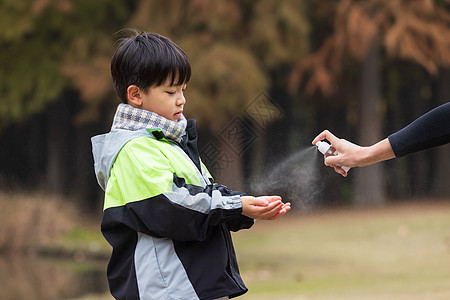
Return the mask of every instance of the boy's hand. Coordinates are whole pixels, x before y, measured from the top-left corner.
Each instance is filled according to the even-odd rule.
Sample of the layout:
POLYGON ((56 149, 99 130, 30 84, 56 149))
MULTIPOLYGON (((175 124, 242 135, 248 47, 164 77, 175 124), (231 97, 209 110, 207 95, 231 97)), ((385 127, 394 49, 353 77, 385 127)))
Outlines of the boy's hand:
POLYGON ((241 196, 242 208, 242 214, 248 217, 255 219, 273 220, 285 214, 290 208, 290 203, 286 203, 286 204, 281 201, 281 197, 277 196, 263 196, 259 197, 247 196, 241 196))
MULTIPOLYGON (((288 212, 291 208, 291 204, 288 202, 286 203, 281 203, 283 204, 280 210, 273 216, 269 219, 271 220, 275 219, 283 215, 288 212)), ((272 202, 279 199, 281 200, 281 197, 277 196, 260 196, 262 197, 269 198, 269 202, 272 202)))

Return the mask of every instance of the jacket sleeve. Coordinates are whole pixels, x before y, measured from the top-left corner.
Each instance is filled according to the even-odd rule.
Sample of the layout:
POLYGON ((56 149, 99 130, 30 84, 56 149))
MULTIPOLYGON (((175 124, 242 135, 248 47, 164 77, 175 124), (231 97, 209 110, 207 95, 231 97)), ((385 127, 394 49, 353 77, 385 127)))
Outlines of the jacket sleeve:
MULTIPOLYGON (((229 230, 234 231, 238 231, 242 229, 248 229, 252 227, 255 221, 254 219, 248 217, 241 214, 238 216, 236 216, 226 221, 226 225, 229 230)), ((216 189, 220 191, 223 196, 229 196, 236 195, 245 196, 246 194, 242 192, 234 191, 223 185, 215 183, 214 186, 216 189)))
POLYGON ((135 225, 134 230, 158 237, 165 237, 182 241, 201 241, 205 239, 211 226, 215 226, 225 223, 230 220, 241 217, 242 206, 239 194, 222 194, 219 188, 213 185, 204 187, 193 179, 197 176, 194 169, 193 173, 176 174, 172 165, 178 162, 170 162, 160 150, 152 148, 140 149, 136 146, 128 146, 123 148, 113 165, 106 190, 106 196, 105 209, 121 206, 126 208, 124 218, 132 218, 135 225))

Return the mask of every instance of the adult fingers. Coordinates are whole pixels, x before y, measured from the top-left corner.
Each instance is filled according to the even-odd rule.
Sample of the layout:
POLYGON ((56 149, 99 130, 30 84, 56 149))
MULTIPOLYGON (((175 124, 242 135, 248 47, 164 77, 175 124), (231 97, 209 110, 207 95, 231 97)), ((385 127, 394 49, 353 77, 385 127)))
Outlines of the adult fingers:
POLYGON ((313 139, 312 144, 314 145, 319 141, 325 139, 329 140, 329 138, 335 138, 335 137, 330 131, 326 130, 323 131, 313 139))

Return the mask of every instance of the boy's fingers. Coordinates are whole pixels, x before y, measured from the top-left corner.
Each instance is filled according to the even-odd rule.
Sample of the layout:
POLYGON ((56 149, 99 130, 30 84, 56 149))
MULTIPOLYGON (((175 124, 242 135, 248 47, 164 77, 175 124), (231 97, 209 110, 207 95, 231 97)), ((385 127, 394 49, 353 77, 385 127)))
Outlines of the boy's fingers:
POLYGON ((278 201, 270 203, 268 207, 267 206, 267 210, 264 214, 267 216, 271 216, 275 214, 281 210, 283 205, 281 201, 278 201))
POLYGON ((291 208, 289 201, 288 203, 282 205, 278 212, 277 212, 269 218, 269 220, 273 220, 287 213, 291 208))
POLYGON ((253 198, 251 202, 250 200, 250 204, 257 206, 261 206, 265 207, 271 202, 266 198, 268 197, 256 197, 258 198, 253 198))
POLYGON ((267 198, 269 202, 273 202, 276 201, 281 200, 283 199, 279 196, 266 196, 266 198, 267 198))
POLYGON ((284 215, 287 211, 291 209, 290 203, 283 203, 280 196, 261 196, 256 198, 252 198, 249 202, 250 205, 253 206, 253 212, 260 216, 255 218, 261 219, 272 220, 280 216, 284 215))
POLYGON ((280 210, 271 217, 270 216, 269 220, 273 220, 281 216, 282 216, 287 213, 287 210, 283 208, 283 209, 280 210))
POLYGON ((268 205, 264 207, 260 206, 255 206, 255 210, 256 208, 259 212, 258 213, 260 214, 261 218, 265 219, 273 215, 279 211, 282 207, 281 201, 278 203, 274 203, 276 202, 271 203, 268 205))
POLYGON ((275 207, 282 206, 283 204, 281 200, 276 200, 271 202, 270 202, 268 206, 269 208, 274 209, 275 207))
MULTIPOLYGON (((263 201, 264 205, 259 205, 261 206, 265 206, 270 203, 272 203, 276 201, 280 201, 283 199, 279 196, 262 196, 254 198, 260 201, 263 201)), ((257 204, 262 202, 255 201, 255 202, 251 204, 258 205, 260 204, 257 204)))

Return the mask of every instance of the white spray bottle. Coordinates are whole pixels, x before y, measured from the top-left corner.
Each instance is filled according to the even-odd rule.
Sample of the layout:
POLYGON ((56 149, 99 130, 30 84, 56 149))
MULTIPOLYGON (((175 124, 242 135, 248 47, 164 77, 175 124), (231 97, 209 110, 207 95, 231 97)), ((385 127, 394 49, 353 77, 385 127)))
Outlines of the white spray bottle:
MULTIPOLYGON (((324 141, 318 141, 316 144, 317 147, 319 152, 320 152, 326 157, 330 156, 331 155, 336 155, 338 154, 335 148, 330 144, 324 141)), ((351 167, 342 166, 338 166, 346 172, 348 172, 350 168, 351 167)))

